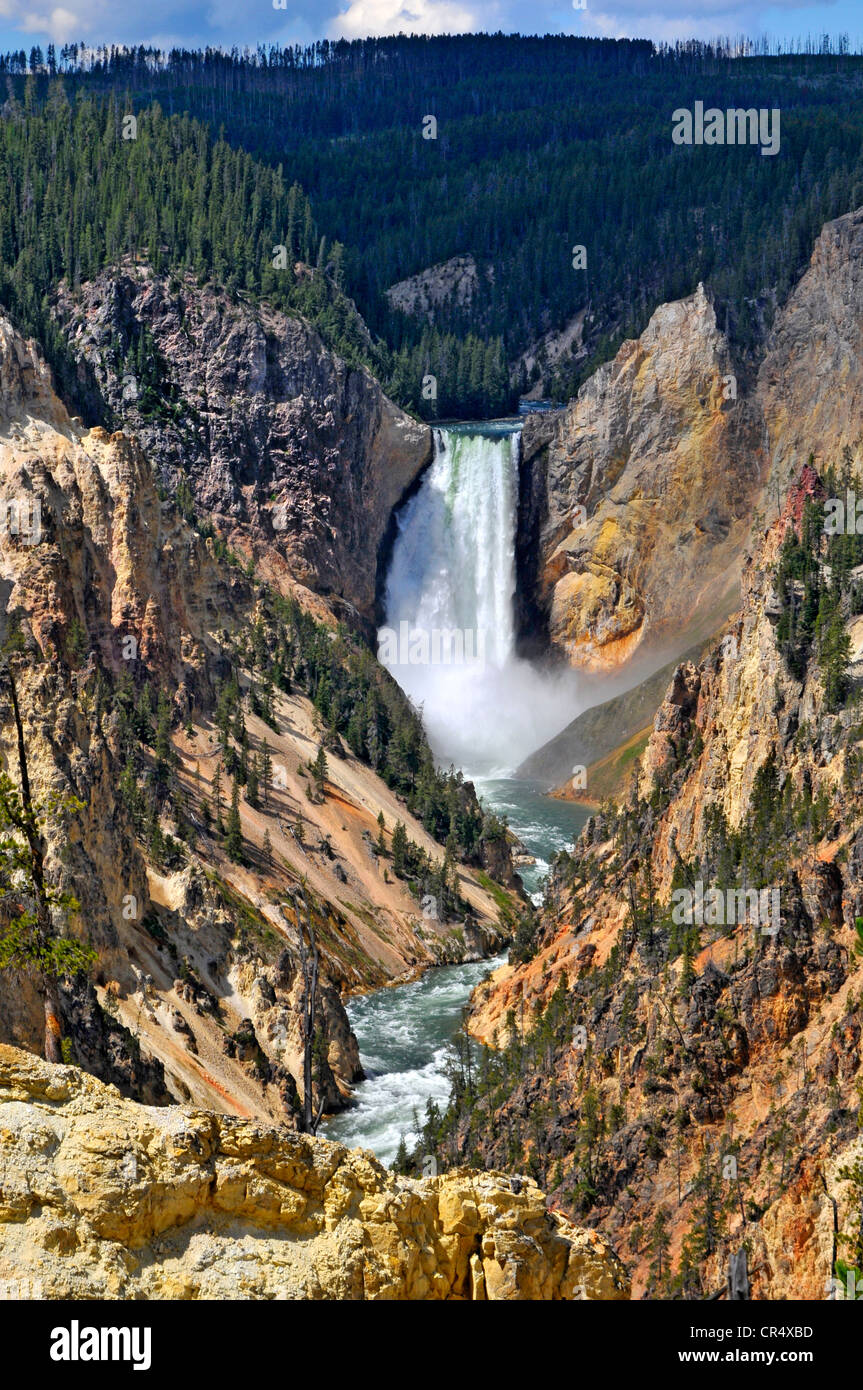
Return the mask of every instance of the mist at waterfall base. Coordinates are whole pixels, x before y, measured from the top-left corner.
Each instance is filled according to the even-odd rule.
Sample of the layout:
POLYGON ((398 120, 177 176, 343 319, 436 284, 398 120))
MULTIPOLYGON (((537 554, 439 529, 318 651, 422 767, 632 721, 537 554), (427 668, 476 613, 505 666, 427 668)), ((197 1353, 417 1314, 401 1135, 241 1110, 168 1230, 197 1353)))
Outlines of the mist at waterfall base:
POLYGON ((397 658, 389 660, 382 641, 379 651, 391 673, 421 711, 430 742, 440 765, 454 764, 472 778, 510 777, 521 761, 560 730, 581 711, 575 672, 551 673, 517 657, 513 601, 516 584, 515 545, 518 497, 519 429, 507 421, 480 426, 464 425, 435 429, 435 457, 418 490, 401 511, 387 582, 385 600, 386 623, 378 638, 389 637, 397 658), (449 660, 429 643, 429 633, 458 633, 465 659, 449 660))

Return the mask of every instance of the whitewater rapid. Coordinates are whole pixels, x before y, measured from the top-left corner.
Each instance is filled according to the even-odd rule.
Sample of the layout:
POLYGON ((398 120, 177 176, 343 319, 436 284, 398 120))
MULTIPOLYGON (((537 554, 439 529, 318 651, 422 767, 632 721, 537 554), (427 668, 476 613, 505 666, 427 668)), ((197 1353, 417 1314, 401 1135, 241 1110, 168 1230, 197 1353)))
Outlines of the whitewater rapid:
POLYGON ((357 1037, 366 1078, 354 1089, 355 1106, 325 1122, 325 1137, 354 1146, 370 1148, 383 1163, 390 1164, 404 1135, 411 1150, 418 1137, 416 1122, 422 1123, 429 1100, 445 1110, 451 1088, 444 1069, 451 1043, 472 990, 485 976, 507 959, 505 954, 493 959, 461 966, 447 966, 430 969, 418 980, 356 998, 347 1005, 351 1026, 357 1037))

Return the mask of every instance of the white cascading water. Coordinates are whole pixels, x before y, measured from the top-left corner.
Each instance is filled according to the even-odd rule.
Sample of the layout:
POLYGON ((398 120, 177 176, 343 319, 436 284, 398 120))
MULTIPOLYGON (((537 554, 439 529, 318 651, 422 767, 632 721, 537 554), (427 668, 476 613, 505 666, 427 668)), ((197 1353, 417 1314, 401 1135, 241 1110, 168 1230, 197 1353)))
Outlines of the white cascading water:
POLYGON ((516 583, 515 540, 517 517, 520 430, 509 425, 459 426, 435 429, 435 457, 417 492, 401 512, 386 588, 386 623, 379 633, 379 655, 403 688, 421 709, 432 746, 440 761, 453 762, 470 774, 505 774, 577 714, 572 679, 554 679, 516 657, 513 603, 516 583))

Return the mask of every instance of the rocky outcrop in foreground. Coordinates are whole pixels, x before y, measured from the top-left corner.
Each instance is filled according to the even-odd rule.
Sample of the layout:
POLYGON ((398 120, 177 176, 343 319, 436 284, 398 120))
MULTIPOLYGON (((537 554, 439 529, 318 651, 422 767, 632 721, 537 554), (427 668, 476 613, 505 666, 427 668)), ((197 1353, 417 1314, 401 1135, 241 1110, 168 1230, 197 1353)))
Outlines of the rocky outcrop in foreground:
POLYGON ((544 1196, 532 1181, 463 1169, 439 1178, 412 1180, 388 1174, 369 1154, 263 1125, 198 1110, 142 1107, 74 1067, 52 1067, 26 1052, 0 1045, 0 1279, 16 1281, 23 1295, 59 1299, 229 1299, 402 1300, 483 1299, 493 1300, 626 1299, 629 1281, 606 1239, 546 1210, 544 1196))

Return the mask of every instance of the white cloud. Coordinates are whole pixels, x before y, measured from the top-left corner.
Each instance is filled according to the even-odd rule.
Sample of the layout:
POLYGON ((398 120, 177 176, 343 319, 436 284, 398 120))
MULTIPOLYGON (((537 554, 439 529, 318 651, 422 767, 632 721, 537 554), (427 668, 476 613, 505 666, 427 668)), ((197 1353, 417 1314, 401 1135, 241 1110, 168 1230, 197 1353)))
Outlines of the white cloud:
MULTIPOLYGON (((778 13, 808 8, 813 4, 813 0, 764 0, 754 5, 748 0, 696 0, 664 0, 660 6, 653 0, 612 0, 603 7, 606 12, 613 12, 617 18, 625 17, 654 20, 661 19, 675 23, 692 24, 700 21, 706 17, 712 19, 733 15, 738 17, 754 10, 763 12, 767 7, 778 13)), ((814 0, 818 5, 829 12, 836 4, 836 0, 814 0)), ((593 9, 592 0, 587 0, 587 14, 593 9)))
POLYGON ((67 8, 63 7, 55 7, 48 15, 46 27, 52 38, 56 41, 62 43, 67 42, 80 32, 80 23, 77 15, 67 8))
MULTIPOLYGON (((733 37, 740 34, 781 33, 796 32, 793 17, 797 11, 810 10, 817 3, 825 13, 819 23, 839 27, 836 0, 745 0, 664 0, 660 5, 654 0, 587 0, 587 9, 575 11, 581 25, 574 32, 615 38, 639 37, 672 42, 689 38, 710 40, 720 36, 733 37), (778 15, 786 16, 786 22, 777 25, 778 15)), ((804 21, 802 28, 804 34, 811 25, 804 21)))
POLYGON ((43 37, 60 44, 84 38, 98 38, 116 28, 114 8, 105 0, 73 0, 67 5, 48 7, 35 7, 20 0, 0 0, 0 18, 7 20, 14 29, 35 37, 43 37))
POLYGON ((63 43, 85 31, 78 15, 68 8, 62 7, 34 9, 15 0, 0 0, 0 17, 11 22, 14 28, 28 34, 44 35, 57 42, 63 43))
POLYGON ((672 18, 667 12, 661 13, 628 5, 615 6, 613 12, 593 11, 586 15, 580 32, 614 38, 650 38, 655 40, 672 42, 689 38, 712 39, 722 34, 736 34, 742 31, 751 32, 752 26, 746 23, 742 11, 725 3, 714 5, 706 3, 702 11, 696 15, 688 8, 681 7, 672 18))
POLYGON ((480 17, 476 10, 468 8, 454 0, 352 0, 349 8, 330 21, 327 30, 329 37, 359 38, 369 36, 383 36, 400 34, 456 34, 474 31, 489 25, 489 12, 480 17))
POLYGON ((145 27, 140 6, 119 7, 114 0, 67 0, 61 5, 41 5, 33 0, 0 0, 0 22, 5 21, 8 28, 39 42, 47 40, 60 44, 81 40, 89 41, 96 45, 116 43, 153 44, 155 34, 162 36, 168 46, 175 44, 190 46, 196 41, 202 43, 213 40, 203 19, 205 12, 199 0, 148 0, 145 27))

